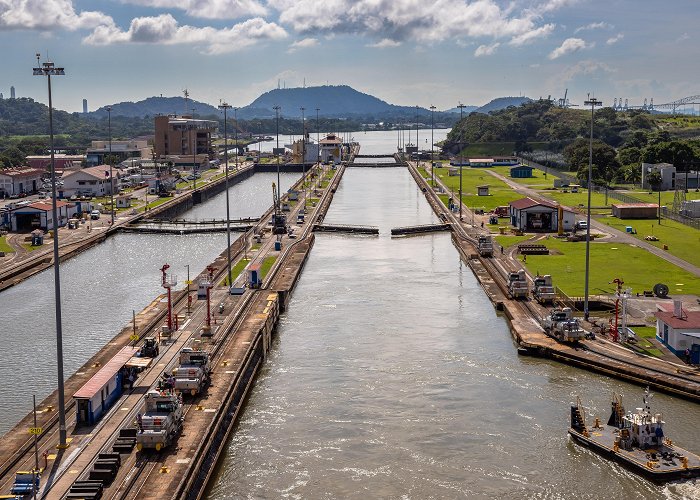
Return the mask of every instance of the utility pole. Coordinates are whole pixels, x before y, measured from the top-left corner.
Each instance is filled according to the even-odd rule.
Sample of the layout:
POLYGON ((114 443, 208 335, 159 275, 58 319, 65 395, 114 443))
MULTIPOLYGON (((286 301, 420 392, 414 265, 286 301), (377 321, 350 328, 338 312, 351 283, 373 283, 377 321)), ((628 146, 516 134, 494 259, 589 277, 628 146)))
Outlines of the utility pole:
POLYGON ((111 113, 112 107, 107 105, 108 119, 109 141, 109 179, 110 187, 111 209, 111 225, 114 225, 115 212, 114 207, 114 193, 113 170, 112 145, 111 120, 111 113))
POLYGON ((195 109, 196 108, 192 108, 192 118, 191 116, 192 124, 191 129, 194 133, 193 132, 192 142, 193 164, 192 168, 193 184, 193 193, 196 189, 196 182, 198 170, 199 169, 195 170, 196 162, 196 151, 197 153, 196 140, 197 136, 196 131, 196 125, 194 121, 195 109))
POLYGON ((223 102, 217 107, 224 110, 224 124, 225 168, 225 179, 226 201, 226 217, 227 239, 227 283, 230 289, 232 285, 231 280, 232 280, 231 273, 231 244, 230 221, 230 211, 229 188, 229 172, 227 130, 227 110, 233 107, 225 102, 223 102))
MULTIPOLYGON (((459 183, 459 215, 460 221, 463 221, 462 208, 462 172, 464 164, 462 150, 463 152, 463 145, 461 140, 462 136, 460 131, 460 139, 459 143, 460 151, 460 167, 459 174, 460 172, 459 183)), ((463 118, 463 110, 466 106, 459 102, 458 107, 460 110, 460 125, 463 118)))
POLYGON ((305 129, 305 114, 304 116, 305 108, 303 107, 300 108, 302 115, 302 159, 301 157, 302 163, 302 177, 304 196, 304 208, 306 208, 306 189, 305 166, 305 136, 306 138, 305 129))
POLYGON ((280 169, 279 146, 279 112, 281 108, 278 104, 272 108, 276 111, 276 150, 277 172, 277 192, 278 200, 280 197, 280 169))
POLYGON ((586 241, 585 275, 584 306, 584 318, 587 322, 589 318, 589 283, 590 255, 591 203, 592 179, 592 146, 593 134, 594 112, 595 106, 602 106, 602 101, 597 100, 595 97, 591 98, 589 93, 589 99, 584 102, 584 105, 591 106, 591 120, 589 146, 589 160, 587 194, 587 218, 586 241))
POLYGON ((433 105, 430 106, 431 114, 431 172, 432 186, 435 187, 434 160, 434 110, 437 108, 433 105))
POLYGON ((55 300, 56 333, 57 359, 58 401, 59 431, 59 448, 66 448, 65 398, 64 390, 62 331, 62 321, 59 262, 59 236, 58 232, 59 222, 57 204, 56 179, 52 106, 51 75, 59 76, 65 74, 64 68, 55 67, 53 62, 40 63, 40 54, 36 53, 37 67, 33 68, 33 76, 46 76, 48 85, 49 119, 51 167, 52 199, 53 237, 54 282, 55 300))

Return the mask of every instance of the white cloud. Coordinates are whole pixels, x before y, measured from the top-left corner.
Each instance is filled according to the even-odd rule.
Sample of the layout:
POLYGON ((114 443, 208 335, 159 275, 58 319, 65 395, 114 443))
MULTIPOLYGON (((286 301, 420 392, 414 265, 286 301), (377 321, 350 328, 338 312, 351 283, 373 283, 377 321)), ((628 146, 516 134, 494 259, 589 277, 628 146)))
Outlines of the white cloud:
POLYGON ((550 35, 555 28, 555 24, 547 24, 541 27, 516 35, 510 40, 509 44, 515 46, 522 46, 530 43, 539 38, 544 38, 550 35))
POLYGON ((480 57, 493 55, 501 44, 497 42, 490 45, 481 45, 475 50, 474 55, 476 57, 480 57))
POLYGON ((574 32, 575 34, 581 31, 601 29, 611 29, 615 27, 605 22, 597 22, 595 23, 591 23, 587 25, 578 27, 574 32))
POLYGON ((602 62, 590 60, 583 60, 565 69, 560 73, 560 77, 565 81, 573 80, 574 77, 578 75, 589 75, 601 73, 614 73, 615 69, 607 64, 602 62))
POLYGON ((607 45, 612 45, 616 43, 624 38, 624 34, 620 33, 615 36, 608 39, 606 42, 607 45))
POLYGON ((592 47, 592 45, 587 44, 584 40, 577 38, 567 38, 562 44, 562 45, 552 51, 549 55, 549 59, 553 60, 568 54, 579 51, 579 50, 592 47))
POLYGON ((300 40, 298 40, 292 43, 287 51, 288 53, 292 53, 300 49, 308 48, 313 47, 318 45, 318 40, 315 38, 307 38, 300 40))
MULTIPOLYGON (((381 40, 431 42, 469 38, 489 37, 499 39, 510 37, 519 37, 524 33, 534 32, 530 37, 535 38, 549 33, 553 27, 539 27, 541 13, 534 8, 516 12, 514 4, 503 8, 498 0, 438 0, 430 3, 417 0, 326 0, 322 2, 315 0, 268 0, 268 7, 279 10, 279 22, 301 33, 312 33, 315 37, 326 32, 361 34, 381 40)), ((568 0, 551 0, 539 6, 539 10, 552 10, 572 2, 568 0)))
POLYGON ((378 42, 371 44, 366 45, 369 47, 376 48, 392 48, 397 47, 402 45, 401 42, 400 42, 386 38, 384 38, 378 42))
POLYGON ((253 16, 263 16, 267 14, 267 10, 258 0, 120 0, 124 3, 159 8, 179 9, 183 10, 189 15, 193 17, 213 19, 230 19, 253 16))
POLYGON ((572 5, 578 2, 578 0, 547 0, 542 4, 536 7, 535 9, 538 13, 542 14, 556 10, 567 6, 572 5))
POLYGON ((270 23, 260 18, 253 18, 237 24, 229 28, 217 29, 210 27, 195 27, 186 25, 180 26, 175 18, 168 13, 152 17, 142 17, 133 19, 128 30, 123 31, 115 25, 99 26, 88 36, 83 39, 85 43, 96 45, 108 45, 122 43, 149 43, 169 45, 180 44, 193 44, 204 46, 204 52, 210 54, 218 54, 236 51, 264 40, 277 40, 285 38, 287 34, 284 29, 274 23, 270 23))
POLYGON ((0 29, 40 29, 47 30, 62 29, 73 31, 80 29, 91 29, 101 25, 107 25, 113 22, 111 17, 99 11, 84 11, 77 13, 74 8, 71 0, 0 0, 0 29))

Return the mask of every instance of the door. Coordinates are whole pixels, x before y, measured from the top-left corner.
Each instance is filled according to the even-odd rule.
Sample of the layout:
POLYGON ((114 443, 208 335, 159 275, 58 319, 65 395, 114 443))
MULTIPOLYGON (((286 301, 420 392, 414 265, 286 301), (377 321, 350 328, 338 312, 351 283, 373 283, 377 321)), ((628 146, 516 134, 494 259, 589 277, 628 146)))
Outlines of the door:
POLYGON ((691 348, 691 364, 696 365, 700 364, 700 344, 693 344, 691 348))

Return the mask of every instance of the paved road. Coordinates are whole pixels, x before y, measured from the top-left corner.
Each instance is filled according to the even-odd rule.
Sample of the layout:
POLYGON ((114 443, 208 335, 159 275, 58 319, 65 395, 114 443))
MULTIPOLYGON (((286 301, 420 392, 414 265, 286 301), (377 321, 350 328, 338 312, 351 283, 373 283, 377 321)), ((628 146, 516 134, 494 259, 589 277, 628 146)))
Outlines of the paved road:
MULTIPOLYGON (((657 256, 697 276, 700 276, 700 268, 653 245, 643 240, 638 239, 626 233, 601 223, 591 217, 591 226, 600 232, 610 234, 612 238, 622 243, 631 244, 644 249, 657 256)), ((488 169, 488 173, 498 179, 503 181, 516 191, 526 196, 536 199, 551 201, 537 191, 513 181, 502 175, 488 169)))

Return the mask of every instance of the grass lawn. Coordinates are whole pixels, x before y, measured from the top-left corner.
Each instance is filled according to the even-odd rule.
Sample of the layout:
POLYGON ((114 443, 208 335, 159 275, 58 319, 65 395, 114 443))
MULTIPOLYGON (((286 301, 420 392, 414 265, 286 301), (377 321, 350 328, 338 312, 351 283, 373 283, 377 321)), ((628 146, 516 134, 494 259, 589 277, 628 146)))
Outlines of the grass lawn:
POLYGON ((662 218, 662 223, 659 227, 657 220, 623 220, 611 216, 597 218, 598 221, 625 233, 626 226, 631 226, 637 231, 636 238, 642 240, 649 235, 655 235, 660 241, 649 241, 649 243, 662 249, 664 244, 668 245, 670 253, 696 266, 700 266, 700 231, 672 220, 662 218))
MULTIPOLYGON (((614 293, 615 285, 610 283, 615 278, 622 278, 625 282, 625 287, 630 287, 633 293, 651 290, 656 283, 663 283, 669 286, 671 295, 678 293, 689 294, 700 294, 700 279, 676 266, 669 263, 638 247, 617 243, 591 243, 590 248, 590 275, 589 294, 614 293)), ((553 254, 547 255, 529 255, 526 265, 531 273, 551 274, 555 284, 570 296, 577 297, 584 296, 585 255, 585 242, 568 242, 553 238, 540 241, 547 246, 553 254)))
POLYGON ((0 251, 7 253, 11 253, 15 251, 7 242, 6 240, 6 236, 0 236, 0 251))
MULTIPOLYGON (((162 198, 158 198, 154 201, 148 203, 148 208, 151 209, 167 202, 173 199, 172 197, 164 197, 162 198)), ((145 211, 145 207, 140 207, 138 210, 141 212, 145 211)))
MULTIPOLYGON (((250 261, 250 259, 240 259, 232 266, 231 275, 229 282, 231 282, 242 272, 245 267, 250 261)), ((224 286, 228 286, 228 283, 225 276, 220 285, 224 286)))
POLYGON ((277 256, 267 256, 263 261, 260 268, 261 276, 264 279, 271 268, 274 264, 277 259, 277 256))
MULTIPOLYGON (((491 210, 498 206, 506 205, 511 201, 522 198, 522 195, 515 192, 504 182, 492 176, 487 172, 482 169, 463 168, 462 177, 463 202, 468 207, 482 208, 487 211, 491 210), (477 196, 477 186, 482 185, 489 185, 490 196, 477 196)), ((459 176, 448 176, 448 168, 436 168, 435 173, 443 182, 448 189, 454 192, 455 197, 458 197, 459 187, 459 176)))
MULTIPOLYGON (((580 188, 578 193, 564 192, 561 190, 543 190, 538 192, 545 197, 555 201, 565 206, 573 208, 583 208, 587 207, 587 198, 588 194, 586 189, 580 188)), ((608 205, 605 204, 605 195, 603 194, 595 192, 591 194, 591 207, 609 207, 611 203, 619 202, 612 198, 608 197, 608 205)))
POLYGON ((419 170, 418 171, 423 178, 426 179, 430 179, 431 177, 431 175, 427 172, 425 168, 421 167, 417 169, 419 170))
POLYGON ((496 166, 489 169, 509 179, 510 180, 534 189, 542 189, 550 187, 553 187, 553 180, 558 177, 550 172, 545 178, 545 173, 536 169, 533 170, 533 176, 529 178, 510 178, 510 166, 496 166))
POLYGON ((531 237, 526 235, 521 236, 509 235, 496 235, 495 239, 497 243, 505 248, 509 248, 510 246, 515 245, 531 237))
MULTIPOLYGON (((638 190, 640 189, 626 193, 638 199, 642 202, 647 203, 652 203, 657 204, 659 199, 659 193, 655 191, 650 193, 648 190, 638 190)), ((672 207, 675 193, 674 191, 661 191, 661 205, 664 206, 672 207)), ((696 192, 693 188, 686 193, 686 199, 689 200, 700 199, 700 192, 696 192)))
POLYGON ((656 327, 633 327, 632 329, 639 338, 655 338, 656 332, 656 327))

